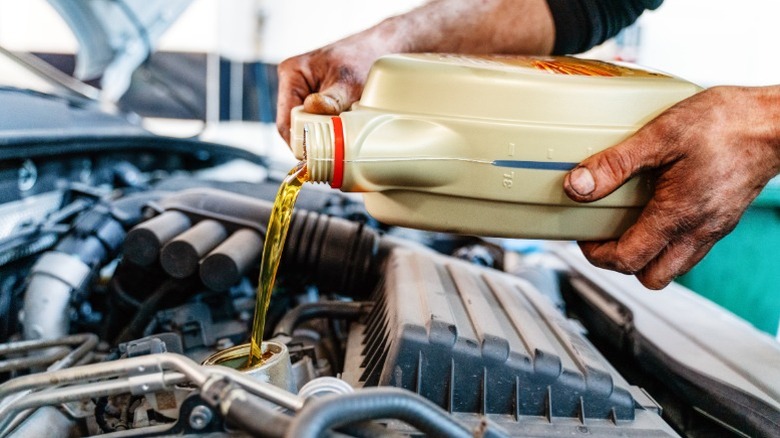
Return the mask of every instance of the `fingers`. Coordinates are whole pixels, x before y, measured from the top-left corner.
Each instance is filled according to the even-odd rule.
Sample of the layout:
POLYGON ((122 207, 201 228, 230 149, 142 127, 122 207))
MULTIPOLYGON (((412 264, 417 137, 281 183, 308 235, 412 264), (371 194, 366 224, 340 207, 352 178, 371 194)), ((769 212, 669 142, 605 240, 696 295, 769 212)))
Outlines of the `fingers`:
POLYGON ((342 61, 322 57, 333 52, 322 50, 286 60, 279 67, 279 87, 277 109, 277 129, 288 144, 290 140, 290 112, 296 106, 303 104, 307 113, 336 115, 349 109, 350 105, 359 99, 367 71, 372 59, 365 60, 357 71, 355 67, 342 65, 342 61))
POLYGON ((603 242, 583 242, 581 246, 587 258, 596 266, 628 274, 634 274, 640 271, 664 249, 674 237, 680 233, 683 227, 680 223, 686 221, 682 217, 665 214, 663 209, 658 207, 658 201, 653 199, 647 205, 635 224, 628 229, 618 240, 603 242))
POLYGON ((703 258, 704 258, 714 245, 716 241, 712 241, 700 246, 700 242, 684 241, 680 241, 669 246, 655 259, 650 262, 646 267, 636 274, 637 279, 649 289, 659 290, 665 287, 677 277, 686 273, 703 258))
POLYGON ((579 202, 588 202, 600 199, 613 192, 629 179, 645 169, 665 164, 670 158, 669 154, 661 147, 657 147, 658 141, 651 134, 652 129, 647 127, 619 144, 594 155, 584 160, 574 169, 567 174, 564 181, 564 189, 567 195, 572 199, 579 202))
MULTIPOLYGON (((715 240, 704 243, 687 239, 674 242, 665 247, 657 256, 636 272, 624 272, 628 274, 634 273, 639 281, 647 288, 657 290, 664 288, 677 277, 686 273, 707 255, 716 242, 715 240)), ((599 266, 598 257, 604 256, 605 251, 601 248, 609 243, 589 242, 581 242, 580 245, 584 254, 594 265, 599 266)))
MULTIPOLYGON (((684 269, 690 269, 686 262, 698 255, 698 246, 675 240, 691 230, 698 224, 697 215, 682 204, 675 205, 671 214, 666 196, 655 196, 645 207, 637 222, 617 240, 602 242, 581 242, 580 246, 590 262, 596 266, 628 274, 635 274, 646 287, 658 289, 665 286, 684 269)), ((617 145, 592 156, 582 162, 565 177, 564 188, 568 196, 575 201, 588 202, 600 199, 610 194, 632 177, 649 168, 658 168, 674 161, 675 156, 659 145, 658 131, 651 123, 633 136, 617 145)), ((696 261, 706 254, 707 248, 696 261)))
POLYGON ((278 87, 277 116, 277 129, 280 134, 289 145, 290 139, 290 116, 292 108, 302 104, 305 96, 309 94, 310 88, 298 66, 294 64, 294 59, 286 61, 279 65, 278 70, 278 77, 279 83, 278 87))
POLYGON ((333 115, 337 115, 346 110, 350 108, 348 107, 358 98, 352 95, 352 85, 342 82, 338 82, 317 93, 312 94, 306 97, 304 101, 304 110, 309 113, 333 115))
POLYGON ((722 234, 711 230, 726 230, 732 228, 730 224, 708 223, 713 220, 694 207, 686 208, 683 203, 676 203, 677 209, 671 211, 654 198, 648 204, 636 223, 625 232, 618 240, 603 242, 581 242, 580 246, 587 259, 596 266, 636 276, 649 289, 659 289, 665 287, 676 277, 685 273, 705 256, 722 234))
POLYGON ((656 177, 652 199, 646 206, 637 222, 616 241, 580 243, 583 252, 594 265, 634 275, 648 288, 659 289, 690 269, 708 253, 715 243, 733 229, 744 211, 766 183, 777 174, 778 165, 775 129, 766 130, 777 117, 764 115, 770 110, 761 89, 722 87, 705 91, 681 102, 667 110, 628 139, 585 160, 565 177, 564 189, 571 199, 582 202, 594 201, 609 194, 634 175, 652 169, 656 177))

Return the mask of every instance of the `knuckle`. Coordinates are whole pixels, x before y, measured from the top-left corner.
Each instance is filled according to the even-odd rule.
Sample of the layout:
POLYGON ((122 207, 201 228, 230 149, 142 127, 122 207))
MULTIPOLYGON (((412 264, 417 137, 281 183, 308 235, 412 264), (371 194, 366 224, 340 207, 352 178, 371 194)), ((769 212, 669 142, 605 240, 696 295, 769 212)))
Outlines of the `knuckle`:
POLYGON ((277 67, 277 72, 279 77, 281 78, 285 76, 289 73, 298 69, 300 62, 300 56, 295 57, 286 59, 280 63, 277 67))
POLYGON ((622 252, 617 255, 615 262, 614 260, 615 270, 625 274, 634 274, 640 271, 645 266, 646 262, 641 255, 634 253, 634 254, 622 252))
POLYGON ((738 224, 740 215, 730 210, 728 211, 715 211, 707 215, 705 219, 696 230, 699 241, 707 242, 718 241, 733 231, 738 224))
POLYGON ((729 222, 731 221, 721 224, 709 224, 700 228, 696 234, 700 242, 714 242, 720 240, 733 231, 737 224, 736 222, 729 222))
POLYGON ((609 149, 606 153, 602 154, 596 164, 602 174, 608 175, 611 179, 618 180, 626 179, 629 175, 633 173, 634 168, 630 154, 626 149, 621 150, 613 149, 609 149))
POLYGON ((662 231, 666 238, 671 239, 687 233, 692 230, 698 228, 705 219, 707 215, 702 213, 702 211, 694 206, 687 207, 681 206, 673 221, 671 221, 668 227, 662 231))

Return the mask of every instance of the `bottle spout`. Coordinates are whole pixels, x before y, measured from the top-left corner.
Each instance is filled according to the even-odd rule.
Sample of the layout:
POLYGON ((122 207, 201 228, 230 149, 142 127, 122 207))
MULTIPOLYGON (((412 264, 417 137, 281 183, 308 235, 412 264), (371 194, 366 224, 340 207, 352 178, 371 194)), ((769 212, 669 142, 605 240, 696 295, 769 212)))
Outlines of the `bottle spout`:
POLYGON ((304 144, 304 128, 307 123, 325 123, 329 122, 332 116, 307 113, 304 110, 303 105, 292 108, 291 115, 290 145, 294 155, 298 160, 303 160, 306 154, 304 144))
POLYGON ((343 178, 344 149, 343 132, 341 118, 337 116, 311 114, 304 112, 302 105, 292 109, 291 118, 291 145, 296 158, 306 161, 310 182, 321 182, 328 183, 334 188, 340 188, 343 178))
POLYGON ((332 117, 329 121, 307 122, 304 126, 304 149, 310 182, 327 182, 334 188, 340 188, 343 180, 344 148, 341 121, 340 117, 332 117))

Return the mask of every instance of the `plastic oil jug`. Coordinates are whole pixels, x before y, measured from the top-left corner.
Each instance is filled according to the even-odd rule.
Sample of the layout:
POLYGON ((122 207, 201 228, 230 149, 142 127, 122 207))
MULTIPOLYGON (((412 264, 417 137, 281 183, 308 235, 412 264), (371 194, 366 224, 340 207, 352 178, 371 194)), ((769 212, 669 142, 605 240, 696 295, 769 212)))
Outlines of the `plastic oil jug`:
POLYGON ((637 217, 652 192, 651 182, 643 177, 634 178, 606 198, 587 204, 572 202, 563 191, 564 175, 584 158, 620 142, 671 105, 702 90, 698 86, 678 78, 633 67, 567 57, 466 56, 439 54, 415 54, 383 56, 372 66, 360 101, 337 117, 307 114, 299 107, 292 112, 291 144, 298 159, 306 158, 310 181, 325 182, 343 191, 363 192, 366 208, 377 219, 388 224, 439 231, 488 236, 557 239, 596 240, 619 236, 637 217))

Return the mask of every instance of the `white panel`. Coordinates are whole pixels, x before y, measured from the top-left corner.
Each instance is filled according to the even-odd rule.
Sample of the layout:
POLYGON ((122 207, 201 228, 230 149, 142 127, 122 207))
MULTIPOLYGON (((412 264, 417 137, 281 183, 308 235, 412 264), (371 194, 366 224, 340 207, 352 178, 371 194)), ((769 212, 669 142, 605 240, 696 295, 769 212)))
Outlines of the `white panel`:
POLYGON ((408 10, 424 2, 420 0, 399 0, 395 1, 377 0, 332 0, 328 1, 316 0, 260 0, 263 19, 260 35, 259 58, 270 63, 276 63, 288 57, 311 50, 371 26, 385 18, 408 10))
POLYGON ((44 0, 26 0, 22 1, 10 0, 0 0, 0 44, 9 50, 51 52, 56 53, 75 53, 78 46, 75 38, 67 25, 52 7, 44 0))
POLYGON ((739 2, 724 0, 667 0, 657 11, 651 12, 642 17, 642 39, 639 57, 639 63, 677 75, 706 86, 722 84, 756 85, 780 83, 780 58, 777 47, 778 41, 777 20, 780 15, 780 3, 776 0, 743 0, 739 2))

